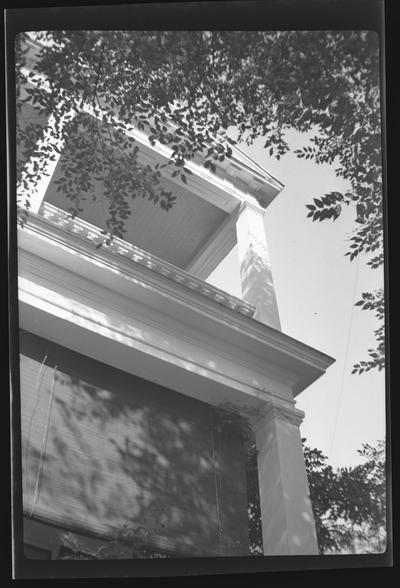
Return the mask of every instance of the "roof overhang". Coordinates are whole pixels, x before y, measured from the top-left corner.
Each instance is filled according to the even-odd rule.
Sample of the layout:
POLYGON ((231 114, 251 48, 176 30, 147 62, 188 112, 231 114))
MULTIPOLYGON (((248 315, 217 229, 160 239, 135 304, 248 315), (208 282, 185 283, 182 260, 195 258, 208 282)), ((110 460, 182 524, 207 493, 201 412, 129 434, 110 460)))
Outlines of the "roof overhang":
MULTIPOLYGON (((197 157, 195 161, 188 161, 186 165, 194 174, 211 183, 213 188, 220 187, 224 190, 228 187, 228 192, 242 200, 247 196, 256 200, 262 208, 266 208, 283 188, 284 184, 270 174, 266 169, 244 153, 238 146, 233 145, 231 158, 226 157, 223 162, 215 161, 216 174, 204 167, 201 156, 197 157), (221 185, 217 178, 226 182, 221 185)), ((140 130, 132 124, 128 127, 127 134, 135 139, 143 151, 143 162, 163 163, 170 158, 172 151, 169 147, 158 142, 150 143, 147 133, 140 130)), ((28 78, 34 67, 42 45, 32 37, 25 40, 29 49, 26 66, 23 70, 28 78)), ((89 104, 82 106, 82 112, 95 117, 99 117, 89 104)), ((41 77, 41 88, 45 91, 49 91, 45 76, 38 75, 37 79, 41 77)), ((178 128, 175 124, 167 120, 166 125, 172 128, 178 128)), ((31 79, 26 81, 28 86, 36 83, 31 79)), ((234 210, 237 201, 230 205, 230 210, 234 210)), ((205 144, 204 148, 206 152, 209 145, 205 144)), ((165 176, 169 177, 168 172, 164 171, 165 176)))
MULTIPOLYGON (((185 164, 192 174, 187 175, 185 184, 181 181, 180 176, 172 177, 170 167, 160 167, 166 189, 171 191, 179 197, 173 209, 168 212, 168 218, 160 218, 164 211, 156 209, 150 202, 134 201, 132 205, 134 214, 126 220, 127 240, 159 256, 168 250, 167 260, 204 278, 210 274, 236 243, 236 234, 233 216, 244 201, 264 211, 283 188, 283 184, 245 154, 237 146, 232 146, 232 156, 216 163, 215 173, 204 166, 204 157, 200 154, 185 164), (134 241, 138 234, 137 227, 147 226, 149 214, 145 207, 152 208, 151 227, 134 241), (173 212, 186 201, 186 209, 190 201, 191 212, 173 212)), ((139 163, 154 167, 157 163, 161 166, 170 160, 172 149, 158 142, 150 142, 148 135, 132 124, 126 127, 126 134, 134 139, 139 148, 138 157, 139 163)), ((96 192, 96 208, 90 200, 85 203, 81 200, 83 218, 91 223, 104 226, 108 214, 101 209, 101 185, 96 192)), ((23 71, 27 77, 27 86, 37 83, 40 77, 43 92, 51 89, 44 75, 28 79, 37 59, 37 54, 41 47, 37 41, 30 39, 27 66, 23 71)), ((72 203, 68 200, 60 201, 61 195, 57 193, 52 181, 54 177, 49 179, 44 199, 61 208, 67 209, 72 203)), ((83 104, 81 111, 85 116, 101 118, 90 104, 83 104)), ((171 122, 165 123, 171 127, 177 127, 171 122)), ((115 112, 114 121, 118 122, 115 112)))
POLYGON ((174 273, 174 268, 143 252, 143 256, 126 244, 118 242, 109 247, 95 249, 96 227, 91 235, 78 219, 68 223, 32 215, 27 226, 19 231, 20 317, 22 327, 114 366, 211 403, 230 401, 257 408, 274 395, 290 400, 320 377, 333 362, 332 358, 290 337, 251 318, 253 309, 244 303, 180 270, 174 273))

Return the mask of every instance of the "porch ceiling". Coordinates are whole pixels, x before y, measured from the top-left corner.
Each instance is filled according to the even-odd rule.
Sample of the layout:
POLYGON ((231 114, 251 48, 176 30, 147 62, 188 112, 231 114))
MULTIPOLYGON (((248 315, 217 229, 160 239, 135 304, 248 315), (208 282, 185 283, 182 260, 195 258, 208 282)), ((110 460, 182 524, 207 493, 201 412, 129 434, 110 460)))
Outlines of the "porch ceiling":
MULTIPOLYGON (((205 200, 195 195, 183 186, 181 187, 163 177, 162 183, 166 190, 170 190, 176 197, 176 201, 172 209, 165 211, 159 206, 148 200, 138 197, 132 199, 132 215, 126 220, 126 232, 124 240, 180 268, 185 269, 198 251, 202 246, 226 219, 228 213, 205 200)), ((108 216, 106 200, 102 183, 96 181, 94 194, 82 194, 81 206, 84 210, 80 214, 80 218, 98 227, 105 228, 108 216)), ((60 160, 45 196, 45 201, 63 210, 67 210, 72 204, 61 192, 57 192, 54 183, 61 175, 61 160, 60 160)))

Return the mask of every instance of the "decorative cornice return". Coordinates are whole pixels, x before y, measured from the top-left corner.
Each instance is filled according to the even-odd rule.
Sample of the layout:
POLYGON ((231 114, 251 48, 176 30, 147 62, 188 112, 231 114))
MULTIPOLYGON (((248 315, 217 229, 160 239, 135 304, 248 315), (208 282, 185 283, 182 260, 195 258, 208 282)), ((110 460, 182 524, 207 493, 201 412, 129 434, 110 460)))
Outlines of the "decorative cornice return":
MULTIPOLYGON (((121 239, 114 237, 108 246, 105 242, 102 246, 106 251, 118 256, 122 256, 143 267, 179 284, 245 316, 252 317, 255 311, 254 306, 236 297, 231 295, 185 271, 147 252, 140 248, 121 239)), ((44 201, 37 215, 30 213, 30 220, 34 219, 40 223, 44 221, 49 225, 55 226, 63 231, 73 234, 81 240, 88 242, 95 246, 100 242, 103 237, 101 229, 79 218, 72 219, 70 214, 44 201)))

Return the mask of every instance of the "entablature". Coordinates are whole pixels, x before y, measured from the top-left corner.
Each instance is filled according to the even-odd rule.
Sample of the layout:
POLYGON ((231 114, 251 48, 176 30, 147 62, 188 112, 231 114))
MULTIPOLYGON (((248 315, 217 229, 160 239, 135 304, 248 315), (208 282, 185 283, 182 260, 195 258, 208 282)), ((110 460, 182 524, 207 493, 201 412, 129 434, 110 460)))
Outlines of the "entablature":
POLYGON ((295 395, 322 375, 333 359, 251 318, 254 310, 250 305, 120 240, 114 240, 110 246, 95 247, 101 232, 80 219, 70 219, 66 213, 49 208, 47 218, 31 214, 27 225, 19 231, 19 263, 22 327, 46 323, 48 331, 37 333, 43 336, 58 332, 61 339, 70 331, 70 345, 78 345, 90 336, 94 341, 86 348, 102 349, 100 361, 126 357, 126 365, 116 365, 121 369, 129 369, 131 359, 140 356, 140 367, 150 370, 155 361, 159 366, 156 377, 172 378, 173 388, 183 392, 189 386, 204 396, 205 382, 209 398, 232 398, 232 387, 240 398, 260 403, 283 386, 282 390, 290 390, 295 395), (146 340, 153 319, 161 326, 154 332, 152 345, 146 340), (225 366, 220 373, 213 363, 217 355, 225 366), (174 336, 165 337, 167 325, 176 331, 174 336), (159 340, 169 343, 165 349, 160 349, 159 340), (245 382, 241 381, 241 373, 246 375, 245 382), (204 363, 198 358, 207 356, 204 363), (49 326, 53 320, 54 328, 49 326))

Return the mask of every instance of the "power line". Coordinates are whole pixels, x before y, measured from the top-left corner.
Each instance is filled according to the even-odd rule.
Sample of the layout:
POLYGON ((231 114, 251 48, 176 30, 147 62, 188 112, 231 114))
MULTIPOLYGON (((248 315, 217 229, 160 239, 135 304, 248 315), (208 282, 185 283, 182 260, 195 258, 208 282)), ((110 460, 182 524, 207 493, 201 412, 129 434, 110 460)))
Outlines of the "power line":
POLYGON ((42 442, 42 446, 39 458, 39 464, 36 481, 34 495, 30 513, 28 518, 32 518, 33 513, 40 496, 40 491, 44 456, 46 451, 51 418, 51 414, 53 406, 54 400, 55 385, 58 366, 56 365, 54 369, 53 375, 53 379, 49 402, 48 412, 46 424, 43 438, 42 442))
POLYGON ((352 327, 354 312, 354 308, 356 292, 356 287, 357 287, 359 271, 360 259, 360 255, 358 255, 356 271, 353 289, 351 310, 349 326, 346 348, 343 363, 343 367, 339 393, 335 417, 334 424, 333 432, 331 441, 329 454, 331 457, 335 438, 342 398, 344 384, 344 380, 346 371, 348 355, 349 351, 352 327))
POLYGON ((47 357, 47 353, 43 359, 40 366, 36 379, 35 391, 37 395, 36 402, 29 421, 25 441, 25 445, 23 465, 24 466, 23 479, 24 497, 27 498, 27 487, 28 465, 28 451, 30 442, 31 430, 32 423, 35 415, 39 407, 40 402, 40 398, 42 379, 42 373, 46 368, 45 364, 47 357))

